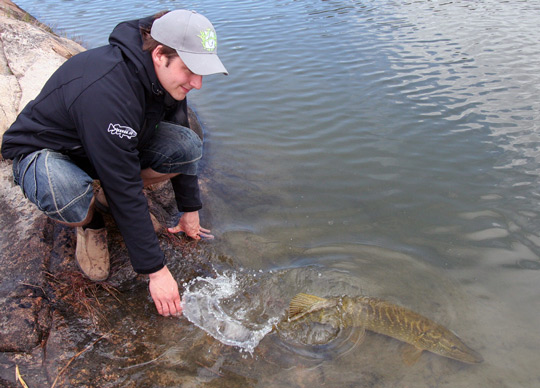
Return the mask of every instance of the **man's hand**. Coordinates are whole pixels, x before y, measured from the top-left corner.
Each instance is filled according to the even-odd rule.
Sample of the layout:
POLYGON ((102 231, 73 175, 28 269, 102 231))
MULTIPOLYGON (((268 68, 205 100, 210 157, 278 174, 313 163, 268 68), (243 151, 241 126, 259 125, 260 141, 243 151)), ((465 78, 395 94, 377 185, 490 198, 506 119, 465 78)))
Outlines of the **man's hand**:
POLYGON ((198 240, 202 238, 208 239, 212 239, 215 237, 210 234, 211 231, 200 226, 199 216, 198 211, 193 212, 187 212, 182 215, 179 221, 177 226, 167 229, 171 233, 175 233, 184 232, 188 236, 194 239, 198 240))
POLYGON ((164 316, 175 315, 181 315, 182 311, 181 302, 177 283, 166 266, 160 270, 149 275, 150 282, 149 287, 150 293, 155 304, 159 314, 164 316))

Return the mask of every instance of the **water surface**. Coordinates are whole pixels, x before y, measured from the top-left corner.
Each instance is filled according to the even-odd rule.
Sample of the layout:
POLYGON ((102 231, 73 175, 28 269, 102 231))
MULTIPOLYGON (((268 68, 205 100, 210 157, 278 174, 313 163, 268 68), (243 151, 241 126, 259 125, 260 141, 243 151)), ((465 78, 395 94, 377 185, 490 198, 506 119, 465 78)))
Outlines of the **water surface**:
MULTIPOLYGON (((253 295, 282 307, 298 290, 323 295, 364 294, 390 299, 447 325, 484 356, 485 363, 470 367, 432 355, 424 355, 414 367, 402 365, 398 342, 368 335, 363 344, 319 357, 293 352, 272 333, 263 339, 251 358, 231 347, 213 357, 221 376, 193 366, 216 344, 210 336, 206 347, 176 347, 163 340, 161 361, 128 369, 139 372, 151 367, 171 377, 171 386, 190 377, 194 382, 234 386, 235 378, 250 386, 317 385, 364 386, 532 387, 539 384, 540 323, 540 226, 538 222, 540 142, 539 126, 540 92, 540 33, 537 26, 540 7, 536 2, 487 0, 482 2, 368 1, 165 1, 16 1, 22 8, 71 37, 80 37, 89 48, 106 43, 109 31, 120 21, 179 7, 195 9, 207 16, 217 28, 220 56, 231 75, 205 77, 203 90, 190 93, 189 100, 200 115, 207 132, 204 176, 209 178, 203 221, 218 236, 211 249, 232 260, 240 276, 262 277, 247 289, 243 308, 254 304, 253 295)), ((182 337, 188 344, 204 337, 204 332, 183 319, 178 324, 191 335, 182 337)))

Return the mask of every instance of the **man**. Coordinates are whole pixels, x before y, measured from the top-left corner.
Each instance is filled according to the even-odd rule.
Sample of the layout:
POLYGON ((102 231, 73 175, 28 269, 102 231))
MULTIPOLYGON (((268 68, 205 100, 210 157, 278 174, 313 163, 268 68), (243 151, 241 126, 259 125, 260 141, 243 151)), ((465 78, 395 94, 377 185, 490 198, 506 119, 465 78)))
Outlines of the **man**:
POLYGON ((96 208, 111 212, 122 234, 135 272, 149 275, 149 289, 159 314, 166 316, 181 313, 179 287, 165 264, 142 187, 171 179, 178 208, 183 213, 176 227, 168 229, 173 233, 183 232, 195 239, 211 237, 209 230, 201 227, 198 212, 201 206, 197 176, 197 164, 202 155, 202 141, 188 126, 186 96, 191 89, 201 89, 203 76, 218 73, 229 74, 217 56, 217 40, 214 27, 205 17, 193 11, 177 10, 147 18, 120 23, 110 35, 109 45, 86 51, 69 59, 51 76, 36 99, 29 103, 4 135, 1 150, 5 159, 13 159, 14 182, 20 186, 27 198, 52 219, 77 228, 76 260, 85 275, 95 281, 105 280, 109 273, 109 256, 103 218, 96 208), (93 179, 99 179, 103 191, 94 192, 93 179))

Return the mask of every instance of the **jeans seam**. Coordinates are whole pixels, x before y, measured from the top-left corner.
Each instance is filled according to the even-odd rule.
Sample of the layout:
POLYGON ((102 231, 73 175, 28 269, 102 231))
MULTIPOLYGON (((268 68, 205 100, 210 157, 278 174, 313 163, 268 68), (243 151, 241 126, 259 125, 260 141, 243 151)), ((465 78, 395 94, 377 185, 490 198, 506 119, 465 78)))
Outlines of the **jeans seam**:
POLYGON ((73 222, 71 221, 65 220, 67 219, 63 216, 63 212, 68 208, 79 201, 82 198, 91 190, 93 190, 93 189, 92 185, 88 185, 87 189, 81 194, 75 198, 63 207, 60 210, 57 206, 56 200, 55 202, 54 200, 55 209, 57 210, 50 212, 52 211, 44 211, 44 213, 48 215, 55 214, 62 218, 65 222, 73 222))
MULTIPOLYGON (((31 159, 27 164, 22 173, 23 174, 19 174, 18 178, 19 185, 25 198, 29 198, 28 197, 24 189, 24 180, 28 171, 30 167, 36 160, 40 153, 41 152, 38 152, 33 155, 31 159)), ((25 158, 21 158, 18 163, 17 167, 20 172, 20 162, 25 158)), ((37 180, 35 173, 35 168, 34 170, 34 184, 35 182, 36 184, 37 180)), ((35 184, 34 186, 36 187, 35 192, 35 196, 37 193, 37 188, 35 184)))
POLYGON ((47 180, 49 187, 49 192, 51 193, 52 199, 52 203, 53 201, 55 211, 63 221, 67 221, 63 216, 58 208, 58 205, 56 199, 56 195, 49 168, 48 160, 49 158, 49 153, 46 154, 45 163, 45 168, 47 176, 47 180))
POLYGON ((145 151, 149 153, 154 153, 152 154, 158 155, 166 159, 170 159, 171 158, 167 155, 161 152, 151 149, 146 149, 145 151))
POLYGON ((200 160, 202 157, 202 155, 192 160, 183 162, 169 163, 163 163, 163 165, 174 166, 178 166, 193 163, 200 160))
POLYGON ((55 212, 47 212, 47 214, 57 214, 60 218, 66 222, 70 222, 64 217, 63 211, 75 203, 85 196, 89 191, 93 189, 92 185, 88 185, 86 190, 78 196, 74 197, 71 201, 61 208, 59 208, 56 198, 56 189, 50 173, 49 167, 48 160, 49 153, 47 153, 47 157, 45 163, 46 170, 47 174, 47 180, 49 184, 49 188, 52 196, 53 205, 54 203, 55 212))

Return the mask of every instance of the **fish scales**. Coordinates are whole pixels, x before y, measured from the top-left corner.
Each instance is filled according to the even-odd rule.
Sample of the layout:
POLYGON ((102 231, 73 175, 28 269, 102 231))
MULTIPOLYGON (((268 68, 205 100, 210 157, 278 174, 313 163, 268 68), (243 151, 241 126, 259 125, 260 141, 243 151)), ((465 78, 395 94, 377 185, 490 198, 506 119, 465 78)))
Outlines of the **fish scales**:
POLYGON ((304 294, 300 294, 291 301, 290 315, 287 322, 316 322, 344 327, 360 327, 370 331, 388 336, 409 344, 414 347, 410 355, 414 360, 425 350, 450 358, 469 363, 478 363, 483 361, 481 355, 463 343, 463 341, 452 332, 441 325, 411 310, 381 299, 364 296, 356 297, 322 298, 304 294))
POLYGON ((368 330, 389 336, 411 344, 431 342, 431 336, 437 341, 440 337, 435 329, 439 325, 425 317, 412 311, 380 299, 365 297, 353 298, 347 297, 343 297, 343 312, 344 316, 351 315, 351 319, 361 326, 368 330))

